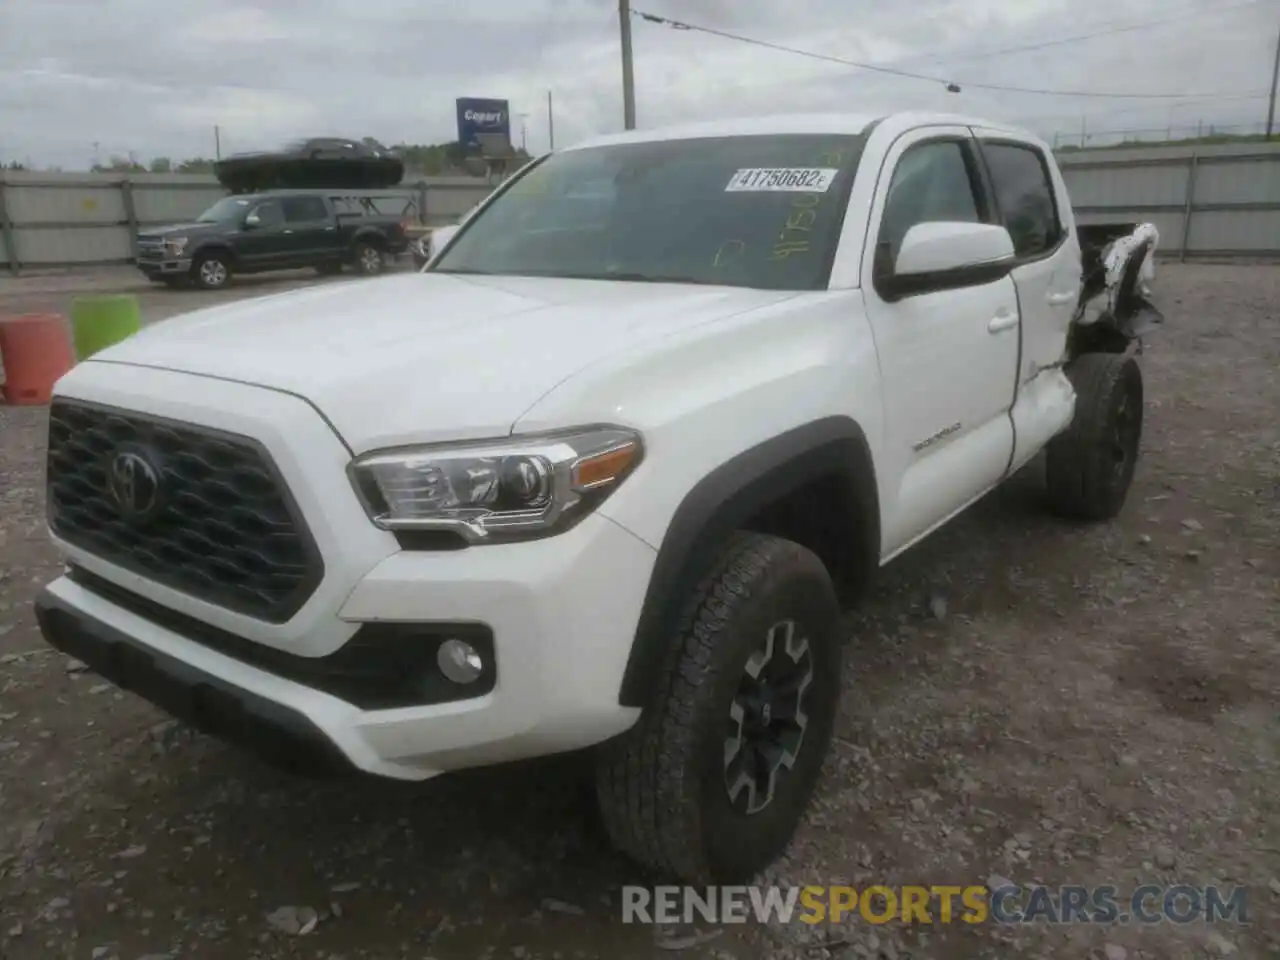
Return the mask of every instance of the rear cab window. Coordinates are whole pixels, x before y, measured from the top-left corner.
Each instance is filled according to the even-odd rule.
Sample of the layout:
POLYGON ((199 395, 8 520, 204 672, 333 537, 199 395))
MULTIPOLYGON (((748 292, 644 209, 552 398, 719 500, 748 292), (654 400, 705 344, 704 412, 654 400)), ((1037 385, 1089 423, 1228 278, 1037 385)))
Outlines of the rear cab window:
POLYGON ((606 145, 556 153, 530 169, 462 228, 433 270, 448 272, 718 284, 781 290, 825 289, 865 137, 860 134, 798 134, 794 135, 747 135, 606 145))
POLYGON ((1058 211, 1056 195, 1046 159, 1038 148, 1030 144, 986 140, 980 145, 990 176, 1001 220, 1013 239, 1015 251, 1020 258, 1035 258, 1056 249, 1065 232, 1058 211))

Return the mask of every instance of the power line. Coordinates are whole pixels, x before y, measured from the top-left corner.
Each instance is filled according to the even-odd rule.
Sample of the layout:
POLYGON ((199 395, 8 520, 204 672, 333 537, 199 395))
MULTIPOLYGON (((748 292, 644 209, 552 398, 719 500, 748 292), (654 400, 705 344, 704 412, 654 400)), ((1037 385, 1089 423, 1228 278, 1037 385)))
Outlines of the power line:
POLYGON ((1094 91, 1081 91, 1028 88, 997 84, 970 82, 961 83, 943 78, 890 67, 886 65, 866 63, 800 49, 776 43, 673 19, 633 9, 632 14, 646 21, 678 30, 698 32, 812 59, 839 64, 888 75, 942 84, 952 93, 959 93, 964 86, 976 89, 1036 95, 1105 99, 1152 100, 1166 101, 1200 98, 1227 98, 1240 95, 1232 92, 1189 94, 1128 93, 1094 91))
MULTIPOLYGON (((1256 6, 1264 0, 1244 0, 1244 2, 1213 8, 1200 7, 1160 19, 1125 25, 1114 25, 1107 29, 1063 38, 955 57, 946 57, 952 61, 961 61, 981 59, 1039 50, 1126 33, 1158 28, 1211 13, 1215 15, 1256 6)), ((941 60, 943 56, 935 56, 927 59, 941 60)))

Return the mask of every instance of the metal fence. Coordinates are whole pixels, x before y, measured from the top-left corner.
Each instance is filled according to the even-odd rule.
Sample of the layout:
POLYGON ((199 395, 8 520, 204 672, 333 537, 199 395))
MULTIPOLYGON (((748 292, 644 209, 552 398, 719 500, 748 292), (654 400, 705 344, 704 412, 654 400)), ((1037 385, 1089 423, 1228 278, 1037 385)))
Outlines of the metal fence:
POLYGON ((1063 152, 1058 155, 1078 222, 1086 224, 1113 221, 1140 221, 1153 223, 1160 232, 1160 253, 1184 258, 1280 258, 1280 142, 1246 142, 1230 144, 1196 144, 1063 152))
MULTIPOLYGON (((1079 222, 1150 221, 1161 231, 1161 253, 1187 257, 1280 257, 1280 141, 1225 144, 1195 144, 1060 152, 1059 158, 1079 222)), ((190 220, 225 193, 213 177, 202 175, 120 175, 0 172, 0 262, 15 272, 24 267, 67 266, 129 262, 134 256, 133 241, 138 228, 190 220)), ((482 179, 463 177, 418 178, 383 193, 401 200, 404 214, 424 225, 450 223, 485 197, 495 185, 482 179)))
MULTIPOLYGON (((227 193, 211 175, 151 174, 134 175, 5 171, 0 172, 0 270, 6 265, 15 273, 24 268, 57 267, 131 262, 136 254, 135 239, 138 229, 190 221, 227 193)), ((408 179, 397 187, 379 191, 359 191, 387 198, 387 213, 400 214, 418 224, 432 226, 450 223, 485 197, 496 185, 478 177, 426 177, 408 179)))
POLYGON ((1050 133, 1042 132, 1042 125, 1033 122, 1026 125, 1040 133, 1056 149, 1090 149, 1099 147, 1166 145, 1186 140, 1229 142, 1236 138, 1252 137, 1262 140, 1266 132, 1266 125, 1263 121, 1228 124, 1202 120, 1145 127, 1123 128, 1096 128, 1088 122, 1088 118, 1081 118, 1079 126, 1073 129, 1060 128, 1050 133))

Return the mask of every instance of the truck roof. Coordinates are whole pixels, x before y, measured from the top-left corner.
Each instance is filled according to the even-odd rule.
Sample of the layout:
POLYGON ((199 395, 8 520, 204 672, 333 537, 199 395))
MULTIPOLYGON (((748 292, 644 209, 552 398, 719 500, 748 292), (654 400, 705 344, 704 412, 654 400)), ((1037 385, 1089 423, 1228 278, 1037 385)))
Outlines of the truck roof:
POLYGON ((921 111, 900 111, 896 112, 775 114, 672 125, 599 136, 575 144, 565 149, 576 149, 633 142, 648 142, 679 139, 780 134, 823 134, 854 135, 866 132, 874 123, 891 122, 905 129, 917 126, 944 124, 994 128, 1022 138, 1038 140, 1033 133, 1000 121, 971 115, 921 111))

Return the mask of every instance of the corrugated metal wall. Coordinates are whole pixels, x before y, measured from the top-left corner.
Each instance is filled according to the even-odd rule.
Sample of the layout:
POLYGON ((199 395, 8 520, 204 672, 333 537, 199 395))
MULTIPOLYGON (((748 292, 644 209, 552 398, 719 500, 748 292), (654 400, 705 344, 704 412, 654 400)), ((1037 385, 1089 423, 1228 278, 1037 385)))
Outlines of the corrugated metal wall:
MULTIPOLYGON (((7 264, 13 271, 25 267, 68 266, 127 262, 134 256, 133 239, 137 229, 192 220, 227 192, 210 175, 142 174, 129 178, 108 174, 23 172, 4 171, 0 173, 0 270, 7 264)), ((394 211, 431 226, 450 223, 485 197, 495 186, 481 179, 461 177, 415 178, 389 190, 375 192, 395 199, 394 211)))
POLYGON ((1060 153, 1059 158, 1078 220, 1083 223, 1114 221, 1149 221, 1161 232, 1160 253, 1186 258, 1207 257, 1280 257, 1280 143, 1227 144, 1098 150, 1060 153))
MULTIPOLYGON (((1111 149, 1060 153, 1059 157, 1079 222, 1152 221, 1161 232, 1161 253, 1183 256, 1280 256, 1280 142, 1111 149)), ((0 266, 21 267, 127 262, 133 255, 132 240, 136 228, 192 219, 225 193, 211 176, 175 175, 139 175, 127 181, 115 175, 0 172, 0 266)), ((484 198, 494 186, 476 178, 413 178, 391 192, 404 195, 414 217, 424 207, 420 222, 435 225, 451 222, 484 198)))

